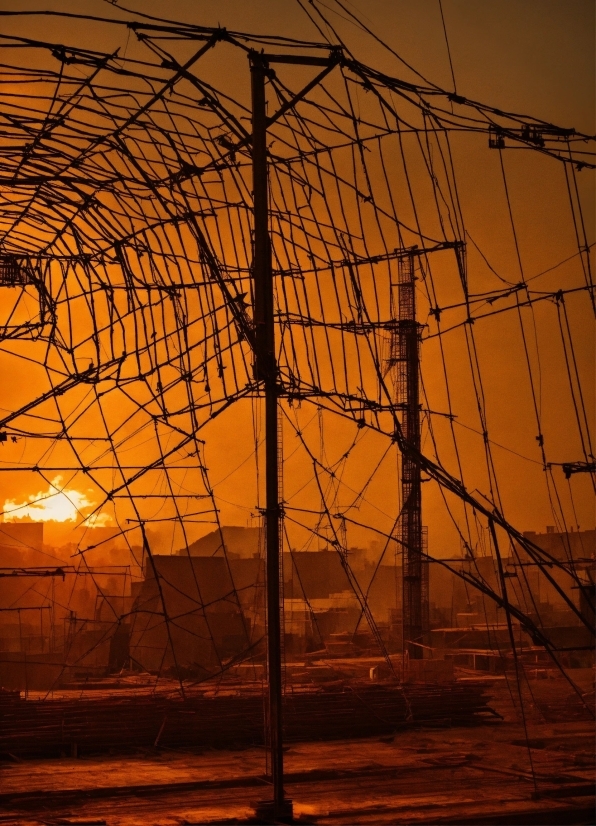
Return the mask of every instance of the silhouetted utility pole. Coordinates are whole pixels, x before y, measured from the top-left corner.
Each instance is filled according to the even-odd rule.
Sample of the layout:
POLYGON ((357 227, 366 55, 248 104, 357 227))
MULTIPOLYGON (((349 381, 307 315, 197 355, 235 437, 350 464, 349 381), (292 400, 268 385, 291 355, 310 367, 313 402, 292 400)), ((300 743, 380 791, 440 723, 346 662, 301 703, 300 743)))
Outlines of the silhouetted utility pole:
POLYGON ((254 257, 253 261, 255 346, 255 378, 264 385, 265 403, 265 470, 266 484, 265 525, 267 612, 267 674, 268 678, 267 731, 273 789, 273 801, 264 801, 258 813, 263 816, 266 822, 292 816, 292 802, 285 799, 283 782, 282 681, 282 611, 280 581, 281 568, 278 403, 278 386, 274 328, 274 298, 271 245, 268 224, 267 123, 265 85, 267 65, 262 55, 253 52, 250 56, 252 99, 252 147, 254 226, 254 257))
POLYGON ((266 482, 265 521, 267 612, 267 665, 268 681, 267 730, 273 788, 273 800, 260 802, 256 812, 260 822, 289 822, 292 818, 292 802, 285 798, 283 776, 283 712, 282 708, 283 612, 283 588, 281 564, 282 555, 280 522, 281 518, 280 483, 281 472, 278 403, 280 392, 275 346, 274 292, 271 243, 269 229, 267 128, 291 109, 341 61, 341 52, 334 50, 326 57, 274 54, 250 53, 252 104, 252 147, 254 234, 253 285, 254 290, 255 378, 264 387, 265 403, 265 472, 266 482), (296 95, 284 103, 274 115, 267 117, 265 83, 266 77, 272 73, 269 63, 294 64, 319 67, 323 70, 296 95))
POLYGON ((398 528, 398 536, 403 553, 403 618, 402 622, 404 649, 411 659, 421 659, 423 655, 423 637, 428 628, 428 565, 423 555, 425 551, 421 507, 421 476, 420 465, 416 457, 420 450, 419 352, 420 340, 420 327, 416 319, 415 273, 415 253, 406 253, 398 259, 397 297, 392 289, 392 315, 394 322, 390 362, 396 372, 396 405, 402 412, 401 423, 404 440, 415 452, 403 451, 401 473, 401 494, 402 508, 398 528))

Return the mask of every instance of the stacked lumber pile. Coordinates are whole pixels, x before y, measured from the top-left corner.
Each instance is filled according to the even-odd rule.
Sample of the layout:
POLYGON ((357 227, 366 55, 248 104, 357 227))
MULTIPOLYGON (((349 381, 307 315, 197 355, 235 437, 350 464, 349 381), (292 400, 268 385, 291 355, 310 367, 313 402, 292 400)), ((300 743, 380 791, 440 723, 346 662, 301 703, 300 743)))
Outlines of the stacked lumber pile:
MULTIPOLYGON (((0 754, 10 754, 22 757, 101 753, 161 747, 202 749, 248 746, 262 743, 264 730, 264 697, 261 690, 216 694, 195 691, 184 699, 167 695, 129 692, 93 698, 88 695, 79 699, 25 699, 14 693, 0 694, 0 754)), ((466 683, 397 686, 388 684, 353 683, 326 688, 294 687, 285 697, 285 735, 289 741, 349 738, 389 734, 404 727, 423 724, 473 724, 491 715, 482 684, 466 683)))

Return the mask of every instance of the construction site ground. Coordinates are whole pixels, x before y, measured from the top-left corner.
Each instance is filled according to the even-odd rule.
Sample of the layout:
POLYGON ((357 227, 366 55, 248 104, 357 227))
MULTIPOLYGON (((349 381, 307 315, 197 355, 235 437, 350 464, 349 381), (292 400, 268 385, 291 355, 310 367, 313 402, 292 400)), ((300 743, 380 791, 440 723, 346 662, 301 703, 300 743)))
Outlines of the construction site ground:
MULTIPOLYGON (((290 743, 285 754, 287 795, 293 799, 295 816, 300 823, 337 824, 507 824, 594 824, 594 723, 584 709, 569 704, 568 685, 560 679, 537 680, 526 686, 524 701, 526 728, 507 680, 490 681, 491 704, 504 719, 471 726, 434 727, 430 725, 407 728, 388 736, 318 742, 290 743)), ((22 759, 6 754, 0 765, 0 823, 24 826, 56 825, 163 826, 251 821, 252 805, 271 796, 266 773, 266 753, 262 746, 231 750, 202 749, 198 743, 196 749, 175 750, 158 747, 126 755, 118 753, 47 759, 22 759)), ((576 672, 585 698, 590 697, 593 671, 576 672)))

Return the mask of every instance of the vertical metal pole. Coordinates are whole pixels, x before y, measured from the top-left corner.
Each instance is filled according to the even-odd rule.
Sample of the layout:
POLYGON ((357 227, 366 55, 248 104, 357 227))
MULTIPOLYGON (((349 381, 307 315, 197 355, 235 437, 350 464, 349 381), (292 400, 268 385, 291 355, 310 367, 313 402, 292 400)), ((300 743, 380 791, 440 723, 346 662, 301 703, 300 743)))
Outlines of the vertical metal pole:
POLYGON ((258 53, 252 53, 250 57, 252 98, 252 145, 254 224, 254 258, 253 262, 255 335, 256 341, 255 378, 264 384, 265 397, 266 557, 267 618, 268 714, 267 725, 273 787, 273 818, 286 817, 289 802, 284 799, 283 776, 282 701, 282 637, 280 599, 280 517, 278 443, 278 396, 274 325, 274 304, 271 247, 268 225, 268 178, 266 138, 267 134, 265 81, 267 66, 258 53))
MULTIPOLYGON (((401 489, 402 493, 402 509, 399 530, 403 551, 403 628, 404 650, 411 659, 421 659, 423 655, 423 635, 428 625, 428 568, 423 556, 423 536, 421 506, 421 480, 420 465, 413 456, 404 452, 402 460, 401 489)), ((414 255, 407 255, 398 260, 398 322, 396 363, 397 369, 397 400, 402 410, 402 428, 405 441, 418 453, 420 449, 419 358, 419 328, 416 318, 414 255)))

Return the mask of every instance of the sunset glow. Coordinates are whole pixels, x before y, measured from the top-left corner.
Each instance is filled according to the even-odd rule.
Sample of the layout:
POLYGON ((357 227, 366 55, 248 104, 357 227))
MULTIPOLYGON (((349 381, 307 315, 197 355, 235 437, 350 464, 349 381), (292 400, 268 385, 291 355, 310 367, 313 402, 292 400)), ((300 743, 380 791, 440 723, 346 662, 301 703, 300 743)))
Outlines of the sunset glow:
POLYGON ((167 826, 172 823, 347 824, 586 824, 593 821, 596 654, 596 78, 595 0, 217 0, 158 2, 0 0, 0 770, 4 822, 167 826))
POLYGON ((63 476, 56 476, 51 482, 47 490, 32 494, 23 502, 19 502, 15 499, 6 499, 3 508, 5 521, 10 522, 20 519, 26 518, 36 522, 54 521, 59 522, 74 522, 83 519, 85 524, 96 527, 103 526, 109 521, 109 516, 105 514, 85 516, 84 512, 94 507, 96 503, 88 498, 87 494, 79 491, 62 486, 63 476))

